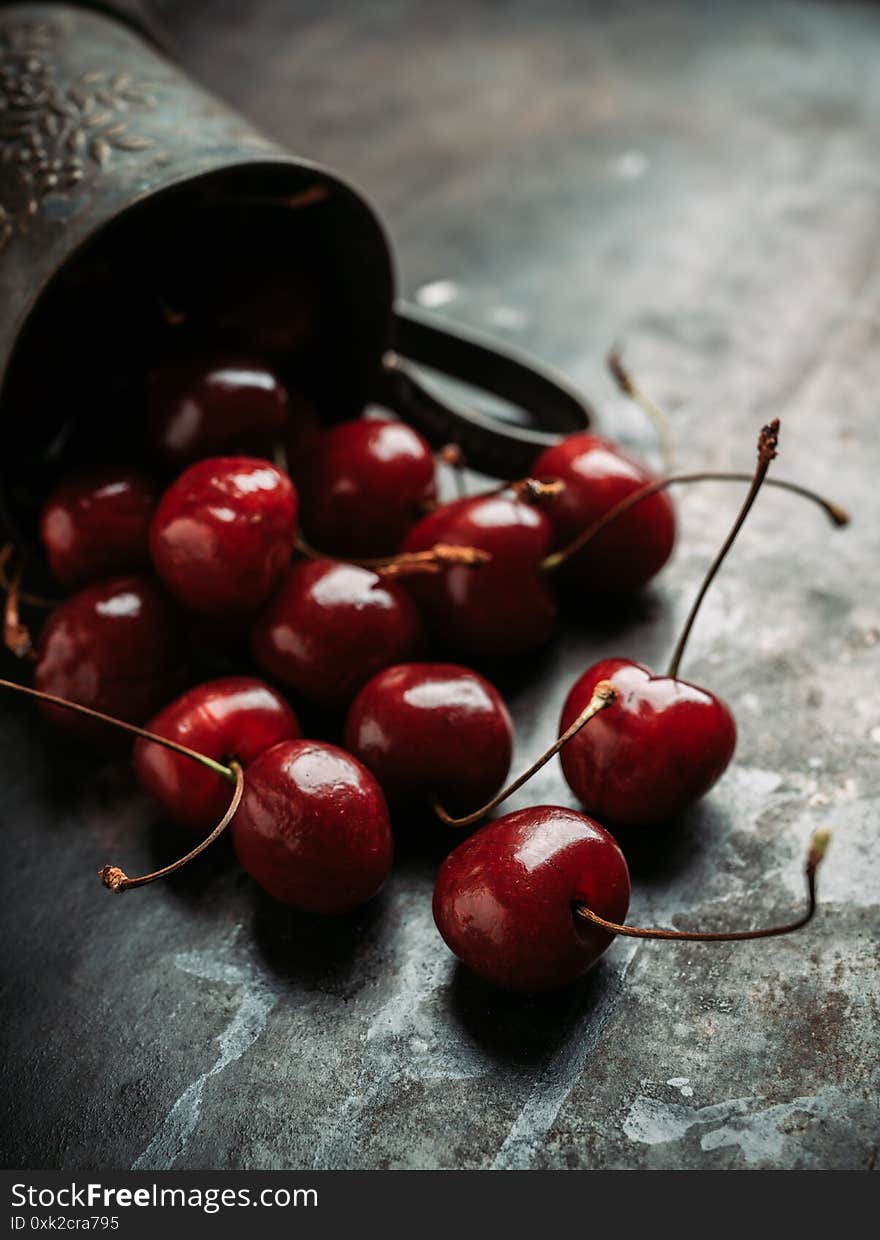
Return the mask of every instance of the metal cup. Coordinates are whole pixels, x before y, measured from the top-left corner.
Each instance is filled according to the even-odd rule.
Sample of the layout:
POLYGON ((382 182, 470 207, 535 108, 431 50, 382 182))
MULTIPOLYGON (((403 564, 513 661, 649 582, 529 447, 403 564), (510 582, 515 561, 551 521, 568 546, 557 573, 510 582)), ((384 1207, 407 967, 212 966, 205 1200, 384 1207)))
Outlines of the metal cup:
POLYGON ((255 268, 302 269, 320 310, 303 347, 318 406, 327 418, 355 416, 369 402, 379 402, 416 426, 436 445, 456 442, 473 468, 504 478, 526 474, 535 455, 563 434, 586 427, 592 418, 582 398, 537 363, 472 335, 440 326, 396 302, 390 246, 374 209, 359 192, 327 169, 289 154, 259 134, 243 119, 192 81, 158 49, 130 2, 122 5, 4 4, 0 9, 0 411, 7 468, 51 447, 69 423, 89 416, 83 383, 90 373, 119 372, 117 421, 134 408, 124 386, 177 317, 185 317, 169 292, 178 258, 184 268, 196 254, 200 297, 210 302, 228 252, 245 276, 255 268), (517 425, 437 395, 409 363, 437 370, 510 403, 526 415, 517 425))

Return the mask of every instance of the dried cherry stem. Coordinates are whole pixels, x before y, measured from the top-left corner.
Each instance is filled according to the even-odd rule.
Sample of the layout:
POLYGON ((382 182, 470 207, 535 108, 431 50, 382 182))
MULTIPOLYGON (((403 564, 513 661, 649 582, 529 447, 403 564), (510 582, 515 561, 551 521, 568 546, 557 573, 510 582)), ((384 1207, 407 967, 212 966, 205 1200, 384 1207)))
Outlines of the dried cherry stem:
MULTIPOLYGON (((669 475, 659 478, 626 497, 583 530, 571 543, 543 559, 540 568, 545 571, 554 571, 572 557, 604 529, 640 503, 655 494, 675 485, 712 481, 733 482, 751 482, 753 476, 742 472, 718 471, 700 471, 669 475)), ((766 485, 788 491, 812 502, 819 506, 836 528, 846 526, 850 520, 849 512, 838 504, 820 495, 804 485, 781 479, 767 478, 766 485)))
POLYGON ((670 423, 664 411, 640 389, 623 362, 619 346, 615 345, 609 352, 606 360, 608 368, 620 391, 636 404, 647 415, 653 426, 659 442, 661 457, 665 472, 671 472, 674 461, 674 442, 670 423))
POLYGON ((560 494, 565 488, 564 481, 553 478, 545 478, 525 477, 520 479, 505 481, 480 494, 477 498, 487 498, 508 492, 512 492, 515 497, 523 502, 537 504, 543 500, 560 494))
POLYGON ((156 744, 199 763, 230 782, 235 782, 237 777, 231 765, 226 766, 203 754, 135 725, 61 697, 4 679, 0 678, 0 687, 24 695, 53 706, 59 707, 109 725, 156 744))
POLYGON ((760 939, 780 936, 796 931, 804 926, 813 918, 817 905, 817 872, 831 839, 831 832, 826 828, 820 828, 812 836, 805 866, 805 874, 807 889, 807 906, 804 913, 793 921, 774 926, 747 930, 714 932, 682 931, 659 928, 645 928, 614 923, 603 918, 581 903, 575 904, 574 911, 576 915, 616 935, 644 939, 676 940, 694 942, 724 942, 760 939))
POLYGON ((243 769, 237 761, 231 760, 228 768, 235 781, 235 786, 229 806, 220 821, 210 834, 188 853, 174 862, 154 872, 130 879, 119 867, 108 865, 103 866, 98 873, 104 885, 117 893, 145 885, 168 876, 182 868, 197 857, 219 838, 234 816, 240 803, 244 787, 243 769))
POLYGON ((33 657, 33 645, 29 629, 20 618, 21 583, 24 569, 23 557, 14 571, 8 587, 4 607, 3 634, 4 645, 14 655, 19 658, 33 657))
MULTIPOLYGON (((11 543, 6 543, 0 550, 0 589, 7 593, 13 586, 7 572, 7 567, 15 553, 16 547, 11 543)), ((57 600, 48 599, 22 590, 19 594, 19 603, 25 605, 43 609, 52 609, 57 606, 57 600)))
POLYGON ((417 552, 405 552, 377 566, 376 571, 379 576, 385 578, 401 578, 422 573, 436 574, 446 567, 460 565, 471 567, 477 567, 491 560, 491 553, 478 548, 446 544, 435 544, 431 549, 417 552))
POLYGON ((619 694, 611 681, 605 680, 598 683, 595 687, 590 701, 565 732, 536 760, 512 782, 477 811, 462 817, 451 816, 438 802, 434 804, 434 812, 446 825, 456 827, 468 826, 480 820, 520 788, 550 760, 577 733, 594 717, 613 703, 619 694))
POLYGON ((445 566, 462 565, 476 567, 491 560, 491 553, 479 548, 446 544, 436 544, 431 548, 417 552, 405 552, 390 556, 371 558, 354 558, 329 555, 314 548, 298 535, 295 548, 306 557, 371 569, 384 576, 390 577, 410 575, 422 572, 438 572, 445 566))
POLYGON ((683 654, 695 621, 705 596, 741 529, 763 484, 770 465, 777 455, 780 421, 776 418, 762 428, 758 436, 756 468, 749 490, 738 514, 725 540, 706 573, 679 637, 668 667, 667 674, 671 679, 677 676, 683 654))

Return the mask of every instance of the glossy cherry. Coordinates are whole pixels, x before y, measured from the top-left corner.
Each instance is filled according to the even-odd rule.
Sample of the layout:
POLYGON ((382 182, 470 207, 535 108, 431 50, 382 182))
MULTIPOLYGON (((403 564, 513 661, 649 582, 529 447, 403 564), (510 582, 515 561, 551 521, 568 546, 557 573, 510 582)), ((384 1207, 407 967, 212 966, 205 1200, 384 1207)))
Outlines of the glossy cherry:
MULTIPOLYGON (((246 676, 228 676, 197 685, 163 708, 147 725, 147 730, 224 764, 235 758, 245 769, 258 755, 275 744, 302 736, 297 717, 282 696, 261 680, 246 676)), ((181 825, 203 833, 217 824, 229 801, 229 784, 213 771, 152 742, 140 739, 135 744, 134 765, 139 784, 181 825)))
POLYGON ((70 475, 57 484, 45 502, 40 521, 40 537, 52 574, 64 587, 74 588, 123 572, 137 571, 149 564, 148 530, 158 496, 152 481, 135 470, 106 467, 70 475))
POLYGON ((654 676, 649 668, 626 659, 610 658, 593 665, 576 682, 567 696, 560 720, 560 731, 564 731, 589 701, 597 682, 609 679, 618 691, 617 701, 568 742, 560 754, 565 779, 585 808, 604 823, 625 826, 651 826, 671 820, 710 790, 724 772, 732 758, 736 743, 735 719, 725 703, 710 692, 674 676, 654 676))
MULTIPOLYGON (((124 576, 88 586, 59 605, 47 618, 38 642, 34 677, 36 688, 138 725, 157 711, 179 689, 181 664, 177 636, 178 618, 172 604, 158 584, 141 576, 124 576)), ((42 708, 51 721, 85 739, 106 743, 116 737, 106 726, 49 705, 42 708)))
POLYGON ((607 823, 633 827, 652 826, 675 817, 712 787, 730 763, 736 745, 736 726, 731 710, 717 697, 678 676, 683 651, 704 598, 754 503, 777 449, 779 426, 777 419, 762 429, 759 437, 756 469, 749 492, 731 529, 702 582, 677 643, 666 676, 655 677, 648 668, 627 659, 605 659, 587 670, 572 687, 561 714, 560 731, 564 731, 589 701, 598 682, 609 681, 617 691, 616 700, 587 727, 575 734, 562 749, 561 760, 566 780, 586 809, 607 823))
POLYGON ((241 804, 230 825, 234 844, 241 865, 272 897, 306 912, 339 914, 352 910, 376 894, 389 875, 392 858, 392 836, 385 799, 374 777, 354 757, 334 745, 308 740, 283 741, 259 755, 248 767, 241 804))
POLYGON ((435 460, 429 444, 414 429, 399 421, 362 418, 338 425, 325 433, 311 456, 302 492, 302 524, 308 541, 320 551, 339 556, 376 557, 395 554, 408 530, 423 516, 427 506, 436 500, 435 460))
POLYGON ((255 611, 271 593, 290 562, 295 543, 298 502, 296 490, 289 477, 267 461, 244 457, 217 457, 194 463, 170 486, 161 499, 150 529, 150 550, 155 568, 172 594, 191 611, 204 615, 241 614, 255 611))
POLYGON ((554 539, 550 520, 539 507, 512 494, 495 493, 461 499, 442 505, 422 519, 409 533, 402 544, 405 552, 423 551, 438 543, 483 549, 492 559, 476 568, 463 565, 448 566, 436 575, 415 578, 408 584, 421 605, 425 620, 445 643, 455 649, 476 654, 507 656, 535 648, 550 638, 558 615, 555 600, 539 568, 554 539))
POLYGON ((168 363, 154 372, 149 384, 148 411, 152 439, 163 456, 172 466, 181 467, 197 459, 225 452, 270 453, 273 440, 282 436, 288 420, 288 396, 277 374, 262 359, 244 354, 218 354, 168 363))
MULTIPOLYGON (((609 440, 585 433, 568 436, 538 456, 532 467, 535 477, 557 479, 564 484, 560 492, 547 500, 544 508, 553 525, 556 548, 567 547, 575 538, 616 505, 655 480, 649 470, 609 440)), ((601 587, 603 592, 618 593, 638 590, 660 571, 673 551, 676 532, 675 510, 667 494, 661 491, 650 496, 608 526, 560 565, 561 576, 568 581, 601 587)))
POLYGON ((438 874, 433 901, 434 920, 447 945, 468 968, 501 989, 532 993, 562 986, 584 973, 610 945, 613 935, 580 919, 574 910, 581 902, 610 921, 622 922, 628 910, 630 887, 627 864, 615 840, 596 822, 568 808, 543 806, 513 812, 483 827, 447 856, 438 874))
POLYGON ((378 670, 418 655, 422 642, 422 629, 417 610, 403 586, 371 570, 349 564, 318 559, 297 561, 288 571, 275 595, 258 617, 252 632, 253 655, 263 671, 315 704, 330 708, 346 707, 363 684, 378 670))
POLYGON ((374 773, 389 801, 396 805, 417 801, 430 804, 437 801, 454 810, 470 810, 488 800, 501 788, 509 769, 513 743, 513 726, 501 694, 485 678, 462 666, 439 663, 407 663, 384 669, 365 684, 350 707, 345 728, 345 746, 374 773))

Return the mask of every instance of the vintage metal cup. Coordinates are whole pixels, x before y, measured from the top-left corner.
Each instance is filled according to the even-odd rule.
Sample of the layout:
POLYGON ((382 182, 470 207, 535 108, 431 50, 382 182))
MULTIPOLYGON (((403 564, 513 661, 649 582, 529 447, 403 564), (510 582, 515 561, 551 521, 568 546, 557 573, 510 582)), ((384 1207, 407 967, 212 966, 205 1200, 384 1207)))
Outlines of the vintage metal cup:
MULTIPOLYGON (((333 172, 281 150, 183 73, 156 45, 134 2, 113 4, 6 3, 0 7, 0 414, 3 420, 4 478, 69 433, 69 420, 88 417, 88 373, 124 372, 134 356, 140 363, 179 314, 174 302, 175 266, 196 258, 200 295, 207 298, 228 257, 244 271, 275 265, 307 268, 309 288, 318 289, 321 321, 309 347, 319 406, 332 417, 355 416, 368 402, 379 402, 416 426, 436 445, 455 441, 473 467, 502 478, 526 474, 535 454, 564 434, 588 426, 591 413, 582 398, 537 363, 465 333, 442 328, 396 302, 391 248, 376 213, 363 196, 333 172), (517 423, 503 421, 476 407, 439 397, 409 363, 446 374, 515 406, 524 416, 517 423)), ((121 380, 114 422, 132 421, 132 407, 121 380)))

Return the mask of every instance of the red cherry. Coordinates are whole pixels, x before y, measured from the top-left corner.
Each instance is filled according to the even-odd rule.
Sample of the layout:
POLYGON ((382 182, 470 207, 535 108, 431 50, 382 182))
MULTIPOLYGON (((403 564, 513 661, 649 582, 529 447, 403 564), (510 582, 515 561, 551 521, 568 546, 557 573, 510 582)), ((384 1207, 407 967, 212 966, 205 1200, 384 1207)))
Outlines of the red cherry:
POLYGON ((274 898, 307 912, 339 914, 352 910, 376 894, 389 874, 392 858, 392 836, 384 796, 372 775, 355 758, 336 746, 309 740, 284 741, 263 752, 248 766, 242 802, 231 824, 234 845, 241 865, 274 898))
POLYGON ((422 606, 425 619, 452 648, 484 655, 511 655, 542 645, 553 633, 557 612, 555 601, 540 572, 540 565, 552 545, 552 527, 546 515, 537 507, 517 497, 498 493, 461 499, 442 505, 422 519, 409 533, 403 543, 404 552, 425 551, 438 544, 468 546, 487 551, 492 559, 478 566, 450 565, 435 575, 415 577, 408 585, 422 606))
POLYGON ((630 888, 627 864, 615 840, 596 822, 570 809, 544 806, 513 812, 483 827, 448 855, 439 871, 433 901, 434 921, 447 944, 465 965, 483 978, 506 991, 535 992, 562 986, 584 973, 606 950, 614 936, 576 916, 575 906, 582 903, 609 921, 622 922, 628 909, 630 888))
POLYGON ((244 457, 218 457, 192 464, 168 489, 161 500, 150 529, 150 549, 156 570, 175 597, 190 610, 202 614, 243 613, 256 610, 271 593, 290 561, 295 543, 298 502, 295 488, 287 475, 265 461, 244 457))
POLYGON ((625 659, 605 659, 587 670, 571 689, 562 712, 559 731, 564 731, 588 702, 598 681, 610 680, 618 691, 618 699, 568 742, 561 752, 562 769, 571 789, 590 813, 606 822, 624 826, 649 826, 671 820, 715 785, 732 758, 736 742, 736 725, 729 707, 711 693, 674 676, 655 677, 648 668, 625 659))
POLYGON ((345 727, 345 746, 373 772, 390 802, 439 801, 447 807, 470 810, 492 797, 502 787, 510 765, 514 733, 509 713, 500 694, 485 678, 466 668, 450 664, 407 663, 382 670, 361 689, 350 708, 345 727))
POLYGON ((41 540, 53 575, 64 587, 73 588, 122 572, 134 571, 149 564, 148 535, 150 520, 158 498, 154 487, 148 479, 133 470, 106 467, 68 476, 51 491, 42 512, 40 526, 41 540))
POLYGON ((399 421, 362 418, 335 426, 325 434, 310 459, 307 479, 303 479, 303 526, 308 540, 321 551, 336 555, 358 557, 390 555, 397 551, 404 536, 436 498, 435 461, 429 444, 414 429, 399 421))
MULTIPOLYGON (((626 497, 654 481, 654 476, 641 464, 610 441, 594 435, 576 433, 543 452, 532 465, 535 477, 557 479, 565 485, 559 494, 551 497, 544 508, 554 527, 556 547, 564 547, 626 497)), ((672 552, 676 533, 675 510, 666 492, 654 493, 599 533, 559 567, 567 579, 599 585, 608 592, 626 592, 640 589, 663 567, 672 552)))
POLYGON ((304 560, 291 566, 278 591, 257 619, 252 635, 253 655, 262 670, 318 705, 333 708, 347 706, 366 679, 385 667, 414 657, 423 642, 417 609, 404 588, 376 572, 348 564, 322 560, 304 560))
MULTIPOLYGON (((295 713, 279 694, 259 679, 243 676, 228 676, 197 685, 160 711, 147 725, 147 730, 222 763, 235 759, 246 768, 260 753, 280 742, 302 736, 295 713)), ((211 770, 158 745, 139 738, 135 745, 134 760, 136 774, 141 786, 163 806, 177 823, 201 833, 211 829, 221 818, 230 800, 227 782, 211 770)))
MULTIPOLYGON (((92 585, 71 596, 52 612, 43 626, 37 649, 34 684, 41 690, 139 725, 174 695, 179 685, 180 655, 177 639, 177 618, 171 602, 158 586, 144 577, 128 576, 92 585)), ((42 708, 50 720, 85 739, 106 743, 118 735, 105 725, 48 705, 42 708)))
POLYGON ((273 437, 285 427, 288 417, 288 396, 277 375, 259 358, 233 354, 219 354, 209 357, 170 364, 156 371, 151 378, 149 397, 149 415, 153 440, 167 461, 174 466, 182 466, 196 459, 225 451, 270 451, 273 437))

